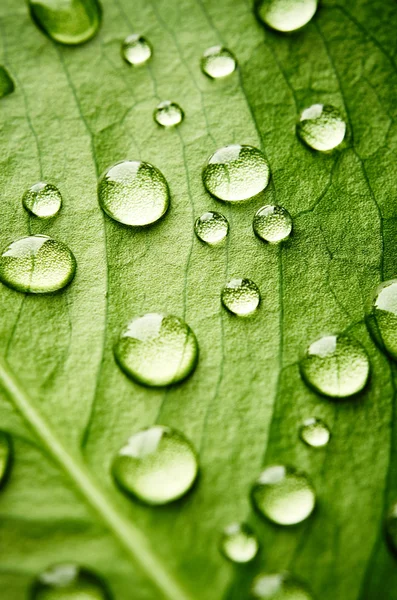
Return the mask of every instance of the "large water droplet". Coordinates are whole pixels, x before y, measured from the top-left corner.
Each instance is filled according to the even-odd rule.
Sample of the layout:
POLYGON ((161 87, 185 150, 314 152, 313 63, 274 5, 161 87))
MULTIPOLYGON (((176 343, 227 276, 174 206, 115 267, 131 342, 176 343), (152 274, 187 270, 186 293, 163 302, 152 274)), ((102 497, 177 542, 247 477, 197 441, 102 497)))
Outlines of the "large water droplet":
POLYGON ((4 482, 8 472, 11 460, 12 449, 11 440, 9 436, 5 432, 0 432, 0 487, 4 482))
POLYGON ((98 31, 101 21, 101 7, 98 0, 28 0, 31 14, 34 20, 37 24, 51 39, 62 44, 71 45, 75 45, 83 43, 92 38, 98 31))
POLYGON ((252 529, 247 525, 243 523, 233 523, 224 529, 220 542, 220 549, 226 558, 235 563, 247 563, 254 559, 258 552, 259 548, 258 540, 252 529))
POLYGON ((110 595, 104 585, 103 581, 95 574, 87 569, 73 563, 62 563, 50 567, 40 574, 33 585, 32 592, 32 600, 110 600, 110 595))
POLYGON ((45 182, 40 182, 35 184, 26 191, 22 199, 24 207, 35 216, 42 218, 49 218, 55 216, 61 208, 62 201, 62 197, 60 192, 56 186, 45 182))
POLYGON ((150 386, 167 386, 181 381, 189 375, 196 365, 198 356, 198 345, 195 335, 188 325, 180 318, 174 316, 150 313, 143 316, 134 318, 123 331, 115 347, 115 356, 119 364, 125 373, 139 383, 150 386))
POLYGON ((330 439, 330 431, 326 424, 320 419, 316 418, 310 418, 305 420, 300 428, 299 434, 302 441, 308 445, 317 448, 322 447, 327 445, 330 439))
POLYGON ((249 279, 233 279, 226 284, 221 293, 221 299, 224 306, 232 313, 239 316, 246 316, 254 312, 257 308, 260 302, 260 291, 254 282, 249 279))
POLYGON ((230 145, 219 149, 209 158, 203 172, 203 182, 207 190, 216 197, 222 200, 231 202, 246 200, 261 192, 268 185, 270 174, 268 163, 260 150, 251 146, 243 145, 230 145))
POLYGON ((98 195, 100 206, 113 219, 126 225, 137 226, 147 226, 159 220, 167 211, 169 204, 169 191, 167 183, 161 172, 151 164, 141 161, 122 161, 111 167, 101 176, 98 186, 98 195))
POLYGON ((271 28, 281 32, 290 32, 299 29, 305 25, 311 20, 315 13, 317 8, 318 0, 261 0, 257 8, 257 13, 260 20, 265 24, 271 28))
POLYGON ((200 216, 195 222, 195 232, 198 238, 209 245, 216 245, 225 239, 228 234, 229 228, 228 222, 225 216, 217 212, 209 211, 200 216))
POLYGON ((361 391, 367 382, 370 368, 368 356, 362 345, 356 340, 346 335, 332 335, 320 338, 310 345, 304 357, 300 362, 301 373, 306 382, 316 391, 333 398, 343 398, 351 396, 361 391))
POLYGON ((154 113, 154 118, 157 123, 161 126, 166 128, 175 126, 181 123, 184 117, 184 114, 181 108, 177 103, 169 101, 164 101, 159 103, 154 113))
POLYGON ((373 294, 367 313, 367 325, 372 336, 380 348, 392 358, 397 361, 397 279, 383 282, 377 286, 373 294))
POLYGON ((316 500, 315 491, 312 485, 305 474, 297 471, 293 467, 278 465, 268 467, 262 472, 258 479, 254 484, 252 490, 252 499, 255 506, 260 513, 274 523, 281 525, 293 525, 299 523, 308 518, 314 509, 316 500))
POLYGON ((324 151, 329 151, 341 144, 345 136, 346 130, 346 124, 339 111, 334 107, 330 105, 315 104, 303 111, 297 126, 297 132, 302 141, 315 150, 324 151))
POLYGON ((112 471, 115 480, 122 489, 147 504, 154 505, 160 505, 168 503, 181 497, 191 488, 197 476, 198 464, 196 452, 190 442, 180 433, 168 427, 158 425, 139 432, 129 438, 127 443, 117 454, 113 462, 112 471))
POLYGON ((122 55, 126 62, 133 66, 139 66, 145 64, 149 60, 152 55, 152 50, 151 46, 146 38, 139 34, 133 34, 124 39, 121 50, 122 55))
POLYGON ((209 77, 213 79, 219 79, 228 76, 234 72, 237 66, 237 60, 231 51, 224 47, 219 45, 207 49, 203 54, 201 61, 201 67, 203 72, 209 77))
POLYGON ((260 574, 254 579, 251 590, 254 598, 260 600, 313 600, 312 596, 304 585, 287 573, 283 573, 279 574, 260 574))
POLYGON ((4 249, 0 257, 0 281, 6 285, 18 291, 30 293, 47 293, 56 291, 66 286, 74 278, 76 267, 76 262, 72 253, 66 245, 45 235, 34 235, 22 238, 12 243, 4 249))
POLYGON ((288 211, 284 207, 272 205, 267 205, 259 209, 255 215, 253 221, 253 228, 256 235, 263 240, 269 243, 277 243, 286 239, 289 237, 292 230, 292 219, 288 211))
POLYGON ((14 83, 6 68, 0 65, 0 98, 1 98, 10 94, 14 91, 15 88, 14 83))

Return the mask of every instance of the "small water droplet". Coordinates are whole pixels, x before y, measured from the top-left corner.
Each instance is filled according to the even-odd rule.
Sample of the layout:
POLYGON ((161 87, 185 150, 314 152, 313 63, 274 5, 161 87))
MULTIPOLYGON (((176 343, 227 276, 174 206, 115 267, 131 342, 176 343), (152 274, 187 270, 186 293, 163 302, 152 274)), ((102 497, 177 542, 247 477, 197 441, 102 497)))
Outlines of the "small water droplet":
POLYGON ((1 98, 10 94, 14 91, 15 87, 12 79, 5 67, 0 65, 0 98, 1 98))
POLYGON ((385 529, 388 540, 394 552, 397 553, 397 503, 394 503, 390 508, 387 514, 385 521, 385 529))
POLYGON ((302 141, 315 150, 324 151, 328 151, 333 149, 339 145, 343 141, 346 131, 346 124, 338 109, 330 105, 315 104, 303 111, 300 117, 300 120, 297 126, 297 132, 302 141))
POLYGON ((262 600, 313 600, 312 596, 303 584, 287 573, 281 573, 279 574, 259 574, 254 580, 252 586, 252 594, 255 599, 262 600))
POLYGON ((169 101, 164 101, 159 103, 154 113, 154 120, 161 126, 166 128, 175 126, 181 123, 184 117, 184 114, 181 108, 177 103, 169 101))
POLYGON ((162 173, 155 167, 147 162, 139 161, 122 161, 112 166, 101 176, 98 186, 98 197, 101 208, 113 219, 123 224, 137 227, 150 225, 160 219, 166 212, 169 206, 169 191, 167 183, 162 173))
POLYGON ((226 558, 235 563, 246 563, 252 561, 258 553, 259 547, 258 539, 252 529, 247 525, 243 523, 233 523, 226 527, 222 534, 220 542, 220 549, 226 558))
POLYGON ((11 438, 4 432, 0 432, 0 487, 4 482, 8 472, 11 460, 12 450, 11 438))
POLYGON ((101 7, 97 0, 28 0, 31 15, 38 26, 53 40, 59 43, 67 45, 76 45, 84 43, 93 37, 97 32, 101 23, 102 14, 101 7))
POLYGON ((307 384, 320 393, 333 398, 345 398, 358 393, 364 388, 368 379, 370 367, 367 353, 360 343, 347 335, 333 335, 320 338, 310 345, 304 357, 300 362, 301 373, 307 384))
POLYGON ((233 73, 237 66, 237 61, 231 50, 219 45, 207 49, 203 54, 201 61, 202 72, 212 79, 217 79, 226 77, 233 73))
POLYGON ((382 351, 387 353, 390 357, 397 361, 397 279, 383 282, 375 288, 367 311, 366 320, 368 328, 373 338, 382 351))
POLYGON ((239 279, 235 278, 228 282, 223 289, 221 293, 221 299, 224 306, 232 313, 239 316, 246 316, 251 314, 258 308, 260 301, 260 291, 254 282, 249 279, 239 279))
POLYGON ((200 216, 195 222, 195 232, 198 238, 209 245, 215 245, 223 241, 227 237, 229 229, 229 225, 225 216, 217 212, 209 211, 200 216))
POLYGON ((62 197, 60 192, 56 186, 45 182, 38 182, 29 188, 25 193, 22 200, 24 208, 34 215, 41 218, 49 218, 55 216, 60 210, 62 202, 62 197))
POLYGON ((263 240, 269 243, 278 243, 288 238, 292 230, 292 220, 291 216, 287 210, 281 206, 271 205, 267 205, 259 209, 255 215, 253 221, 253 228, 256 235, 263 240))
POLYGON ((323 447, 327 445, 330 439, 330 431, 326 424, 320 419, 316 418, 310 418, 305 420, 300 428, 299 434, 302 441, 308 445, 316 448, 323 447))
POLYGON ((230 145, 219 149, 210 156, 203 171, 203 182, 207 190, 216 197, 225 201, 240 201, 249 199, 265 189, 269 182, 270 172, 268 164, 263 154, 259 149, 246 145, 230 145))
POLYGON ((3 251, 0 257, 0 281, 15 290, 28 293, 47 293, 57 291, 69 284, 75 275, 76 263, 74 256, 66 245, 45 235, 34 235, 22 238, 9 244, 3 251))
POLYGON ((268 467, 262 472, 258 479, 254 484, 252 490, 252 499, 255 506, 260 513, 274 523, 281 525, 292 525, 300 523, 310 516, 315 506, 316 499, 315 490, 305 474, 289 466, 276 465, 268 467))
POLYGON ((127 443, 117 454, 113 462, 112 471, 115 480, 124 491, 136 497, 146 504, 155 505, 162 505, 178 499, 187 493, 193 485, 198 473, 198 464, 196 452, 189 440, 179 432, 168 427, 158 425, 139 432, 129 438, 127 443))
POLYGON ((123 42, 121 51, 122 55, 126 62, 133 66, 139 66, 144 64, 152 57, 152 48, 149 42, 143 35, 137 34, 130 34, 123 42))
POLYGON ((74 563, 62 563, 50 567, 39 575, 33 585, 32 592, 32 600, 110 600, 110 596, 102 580, 94 573, 74 563))
POLYGON ((182 381, 191 373, 197 364, 198 354, 198 345, 195 335, 188 325, 181 319, 175 316, 150 313, 133 319, 122 332, 115 347, 115 356, 120 366, 126 374, 139 383, 149 386, 157 387, 170 385, 182 381))
POLYGON ((290 32, 298 30, 307 24, 312 18, 317 10, 318 0, 261 0, 256 8, 258 17, 264 24, 273 29, 282 32, 290 32))

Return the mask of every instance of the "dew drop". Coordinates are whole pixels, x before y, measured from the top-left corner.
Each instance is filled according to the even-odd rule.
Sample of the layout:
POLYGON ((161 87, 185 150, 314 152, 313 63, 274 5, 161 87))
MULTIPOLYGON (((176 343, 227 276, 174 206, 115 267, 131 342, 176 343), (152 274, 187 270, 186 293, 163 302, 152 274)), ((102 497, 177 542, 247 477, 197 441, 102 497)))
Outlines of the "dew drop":
POLYGON ((66 245, 45 235, 35 235, 22 238, 9 244, 3 251, 0 257, 0 281, 9 287, 21 292, 32 293, 47 293, 57 291, 69 284, 75 275, 76 263, 74 256, 66 245))
POLYGON ((32 600, 110 600, 110 596, 101 579, 94 573, 74 563, 62 563, 50 567, 40 574, 33 585, 32 592, 32 600))
POLYGON ((309 446, 317 448, 326 446, 330 439, 330 431, 328 427, 321 419, 315 418, 310 418, 305 420, 300 428, 299 434, 302 441, 306 443, 309 446))
POLYGON ((157 425, 139 432, 129 438, 127 444, 119 450, 113 462, 112 473, 115 480, 122 489, 147 504, 154 505, 162 505, 178 499, 188 492, 196 479, 198 471, 198 462, 196 453, 191 443, 179 432, 168 427, 157 425))
POLYGON ((208 48, 203 54, 201 61, 202 72, 212 79, 217 79, 226 77, 234 72, 237 66, 237 61, 231 50, 219 45, 208 48))
POLYGON ((291 216, 287 210, 281 206, 267 205, 259 209, 255 215, 253 221, 253 228, 256 235, 261 239, 269 243, 277 243, 286 239, 290 236, 292 229, 292 220, 291 216))
POLYGON ((386 517, 385 524, 385 529, 388 540, 394 552, 397 553, 397 503, 394 503, 390 508, 386 517))
POLYGON ((146 38, 139 34, 131 34, 123 41, 121 50, 122 56, 126 62, 133 66, 139 66, 144 64, 152 57, 152 50, 151 46, 146 38))
POLYGON ((232 313, 238 316, 246 316, 252 314, 257 308, 260 302, 260 291, 254 282, 249 279, 233 279, 226 284, 221 293, 221 299, 224 306, 232 313))
POLYGON ((313 600, 312 596, 304 585, 287 573, 282 573, 278 574, 260 574, 254 579, 251 590, 253 598, 260 600, 313 600))
POLYGON ((158 221, 166 212, 170 203, 168 185, 162 173, 155 167, 147 162, 139 161, 122 161, 112 166, 101 176, 98 186, 98 197, 101 208, 113 219, 126 225, 135 226, 146 226, 158 221))
POLYGON ((159 103, 154 113, 154 120, 161 126, 166 128, 173 127, 181 123, 184 117, 184 114, 181 108, 177 103, 169 101, 164 101, 159 103))
POLYGON ((351 337, 344 335, 333 335, 320 338, 311 344, 300 363, 300 371, 307 384, 320 393, 333 398, 345 398, 358 393, 364 388, 369 376, 370 365, 367 353, 361 344, 351 337))
POLYGON ((257 14, 259 18, 264 24, 273 29, 282 32, 291 32, 301 28, 311 20, 317 10, 318 0, 261 0, 257 8, 257 14))
POLYGON ((397 361, 397 279, 383 282, 375 288, 367 312, 366 320, 368 328, 373 338, 382 351, 387 353, 393 359, 397 361))
POLYGON ((53 41, 67 45, 76 45, 84 43, 93 37, 97 32, 100 26, 102 14, 101 7, 98 0, 28 0, 31 16, 36 23, 53 41))
POLYGON ((11 440, 9 436, 4 432, 0 432, 0 487, 4 482, 8 472, 11 460, 12 450, 11 440))
POLYGON ((229 229, 229 224, 225 216, 217 212, 209 211, 200 216, 195 222, 195 233, 200 240, 210 245, 215 245, 223 241, 227 237, 229 229))
POLYGON ((257 554, 259 549, 258 539, 252 529, 247 525, 243 523, 233 523, 226 527, 222 534, 220 542, 220 549, 226 558, 235 563, 247 563, 253 560, 257 554))
POLYGON ((0 98, 1 98, 10 94, 14 91, 15 87, 12 79, 5 67, 0 65, 0 98))
POLYGON ((122 332, 115 347, 115 357, 123 371, 136 382, 153 387, 159 387, 174 384, 183 380, 191 373, 197 364, 198 354, 198 345, 195 335, 188 325, 181 319, 175 316, 150 313, 133 319, 122 332))
POLYGON ((252 498, 254 505, 261 514, 274 523, 281 525, 293 525, 301 522, 308 518, 314 509, 316 500, 315 491, 312 485, 305 474, 296 470, 292 467, 279 465, 268 467, 261 473, 258 479, 254 484, 252 490, 252 498))
POLYGON ((324 151, 328 151, 333 149, 339 145, 343 141, 346 131, 346 124, 338 109, 330 105, 315 104, 303 111, 300 117, 300 120, 297 126, 297 132, 302 141, 315 150, 324 151))
POLYGON ((240 201, 249 199, 265 189, 269 182, 270 172, 268 164, 263 154, 259 149, 246 145, 230 145, 219 149, 210 156, 203 171, 203 182, 207 190, 216 197, 225 201, 240 201))
POLYGON ((62 202, 62 197, 60 192, 56 186, 45 182, 38 182, 28 189, 25 193, 22 200, 24 206, 27 211, 40 218, 49 218, 55 216, 60 210, 62 202))

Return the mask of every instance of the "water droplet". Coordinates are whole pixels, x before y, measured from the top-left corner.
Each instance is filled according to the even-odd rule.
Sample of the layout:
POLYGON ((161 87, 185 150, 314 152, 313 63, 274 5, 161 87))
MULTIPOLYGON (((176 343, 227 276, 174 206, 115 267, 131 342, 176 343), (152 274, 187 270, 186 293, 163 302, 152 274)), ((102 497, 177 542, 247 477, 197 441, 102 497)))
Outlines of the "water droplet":
POLYGON ((203 172, 203 182, 209 193, 222 200, 231 202, 246 200, 254 196, 266 188, 269 181, 270 173, 268 164, 263 154, 259 149, 245 145, 230 145, 219 149, 209 158, 203 172))
POLYGON ((282 32, 291 32, 299 29, 308 23, 312 18, 317 10, 318 0, 261 0, 257 8, 257 13, 258 17, 264 24, 273 29, 282 32))
POLYGON ((305 474, 296 470, 292 467, 279 465, 267 467, 262 473, 254 484, 252 490, 252 499, 255 506, 260 513, 274 523, 281 525, 293 525, 301 522, 308 518, 314 509, 316 500, 315 491, 312 485, 305 474))
POLYGON ((62 563, 50 567, 40 574, 33 585, 32 592, 32 600, 110 600, 110 596, 104 585, 103 581, 95 574, 87 569, 73 563, 62 563))
POLYGON ((0 65, 0 98, 1 98, 10 94, 14 91, 15 87, 12 79, 5 67, 0 65))
POLYGON ((259 209, 255 215, 253 221, 253 228, 256 235, 263 240, 269 243, 277 243, 286 239, 289 237, 292 230, 292 219, 288 211, 281 206, 271 205, 267 205, 259 209))
POLYGON ((328 151, 333 149, 339 145, 343 141, 346 131, 346 124, 341 115, 338 109, 330 105, 315 104, 303 111, 297 126, 297 132, 302 141, 315 150, 324 151, 328 151))
POLYGON ((397 279, 383 282, 375 288, 367 313, 367 324, 371 334, 378 346, 392 358, 397 361, 397 279))
POLYGON ((300 429, 299 433, 301 440, 311 447, 319 448, 327 445, 330 439, 330 431, 326 424, 320 419, 316 418, 309 418, 304 421, 300 429))
POLYGON ((195 222, 195 232, 198 238, 209 245, 216 245, 225 239, 228 234, 229 228, 228 222, 225 216, 217 212, 209 211, 200 216, 195 222))
POLYGON ((29 8, 34 21, 51 39, 59 43, 69 45, 75 45, 83 43, 92 38, 97 32, 100 26, 102 14, 101 7, 97 0, 29 0, 29 8))
POLYGON ((122 45, 122 55, 126 62, 133 66, 139 66, 144 64, 152 57, 152 50, 151 46, 146 38, 139 34, 133 34, 126 37, 122 45))
POLYGON ((66 245, 45 235, 34 235, 22 238, 8 245, 3 251, 0 257, 0 281, 15 290, 28 293, 47 293, 57 291, 69 284, 75 275, 76 263, 74 256, 66 245))
POLYGON ((198 470, 198 464, 196 452, 190 442, 179 432, 168 427, 158 425, 139 432, 129 438, 127 443, 117 454, 113 462, 112 471, 115 480, 122 489, 147 504, 154 505, 162 505, 180 498, 191 488, 197 476, 198 470))
POLYGON ((222 535, 220 543, 220 548, 225 557, 235 563, 246 563, 252 561, 258 553, 259 547, 258 539, 255 534, 249 526, 243 523, 234 523, 225 528, 222 535))
POLYGON ((174 316, 150 313, 143 316, 134 318, 123 331, 115 347, 115 356, 120 366, 126 374, 139 383, 154 387, 170 385, 181 381, 187 377, 195 367, 198 359, 198 345, 195 335, 188 325, 180 318, 174 316))
POLYGON ((99 205, 113 219, 126 225, 135 226, 147 226, 159 220, 166 212, 169 206, 169 191, 167 183, 161 172, 151 164, 141 161, 123 161, 112 166, 101 176, 98 186, 99 205))
POLYGON ((249 279, 232 279, 223 289, 221 295, 221 299, 224 306, 232 313, 239 316, 244 316, 249 315, 256 310, 260 302, 260 291, 254 282, 249 279))
POLYGON ((397 503, 394 503, 390 508, 386 517, 385 522, 385 529, 388 540, 394 552, 397 553, 397 503))
POLYGON ((159 103, 154 113, 154 118, 157 123, 161 126, 166 128, 175 126, 181 123, 184 117, 184 114, 181 108, 177 103, 169 101, 164 101, 159 103))
POLYGON ((237 66, 237 60, 231 51, 222 46, 219 45, 208 48, 203 54, 201 61, 201 67, 203 72, 209 77, 213 79, 217 79, 226 77, 233 73, 237 66))
POLYGON ((300 362, 301 373, 307 384, 320 393, 333 398, 343 398, 351 396, 361 391, 364 387, 368 379, 370 366, 368 356, 362 345, 354 339, 345 335, 333 335, 320 338, 310 345, 304 357, 300 362))
POLYGON ((4 482, 10 466, 12 449, 11 440, 9 436, 5 432, 0 432, 0 484, 1 486, 4 482))
POLYGON ((255 599, 262 600, 313 600, 312 596, 304 585, 287 573, 282 573, 280 574, 259 574, 254 580, 252 586, 252 594, 255 599))
POLYGON ((35 184, 26 191, 23 197, 22 201, 25 208, 34 215, 41 218, 47 218, 55 216, 60 210, 62 202, 62 197, 60 192, 56 186, 45 182, 40 182, 35 184))

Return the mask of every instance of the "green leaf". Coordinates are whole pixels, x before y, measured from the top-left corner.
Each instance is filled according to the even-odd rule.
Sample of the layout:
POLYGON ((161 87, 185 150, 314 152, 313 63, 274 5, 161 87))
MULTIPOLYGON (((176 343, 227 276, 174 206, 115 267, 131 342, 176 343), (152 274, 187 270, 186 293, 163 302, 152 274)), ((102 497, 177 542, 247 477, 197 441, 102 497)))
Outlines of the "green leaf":
POLYGON ((0 494, 0 588, 9 600, 24 600, 34 577, 51 563, 74 560, 93 569, 107 581, 115 599, 217 600, 246 598, 252 576, 262 570, 277 572, 287 569, 307 582, 318 600, 394 600, 397 570, 383 537, 383 512, 397 496, 394 462, 397 452, 394 406, 396 371, 371 341, 364 323, 364 306, 374 285, 396 274, 397 205, 395 200, 396 84, 395 36, 397 13, 394 0, 335 2, 324 0, 312 22, 300 32, 283 36, 263 29, 254 18, 251 3, 231 0, 103 1, 103 25, 96 38, 74 49, 54 44, 35 26, 24 3, 3 0, 0 7, 2 45, 0 59, 15 83, 15 92, 0 100, 1 149, 1 247, 30 232, 50 235, 66 243, 76 256, 79 270, 68 289, 52 296, 32 297, 1 287, 1 428, 13 435, 15 455, 10 478, 0 494), (200 452, 201 478, 187 498, 162 509, 145 508, 124 497, 110 478, 111 458, 131 433, 156 422, 180 428, 200 452), (185 318, 198 337, 201 359, 194 375, 182 385, 165 391, 144 389, 128 380, 114 362, 112 347, 119 330, 132 315, 163 310, 185 318), (140 232, 119 225, 101 214, 96 197, 97 176, 110 165, 125 158, 148 160, 162 171, 170 185, 172 204, 169 214, 155 226, 140 232), (302 383, 297 364, 301 352, 315 337, 348 329, 368 349, 372 370, 371 382, 360 398, 336 403, 319 397, 302 383), (242 207, 219 205, 204 191, 200 173, 208 155, 229 142, 261 146, 270 163, 273 181, 265 193, 242 207), (306 523, 286 530, 269 525, 251 510, 249 491, 263 464, 283 462, 307 471, 318 492, 318 509, 306 523), (330 154, 313 153, 295 137, 298 112, 316 101, 336 105, 346 117, 349 131, 345 144, 330 154), (217 549, 220 530, 234 520, 248 520, 259 535, 263 551, 252 566, 239 568, 226 563, 217 549), (281 247, 266 246, 252 234, 252 216, 261 205, 274 201, 286 207, 294 219, 294 235, 281 247), (220 308, 220 291, 227 278, 248 276, 262 292, 262 308, 250 319, 238 319, 220 308), (58 217, 45 223, 27 215, 20 203, 24 190, 41 178, 56 184, 65 202, 58 217), (207 248, 193 236, 194 219, 208 209, 220 210, 229 218, 231 229, 226 247, 207 248), (240 70, 223 81, 209 81, 198 68, 202 51, 221 42, 237 55, 240 70), (144 32, 155 50, 151 62, 139 69, 130 68, 120 57, 120 42, 132 32, 144 32), (327 448, 316 451, 298 441, 298 425, 311 415, 324 419, 333 431, 327 448), (176 130, 162 131, 151 118, 157 103, 166 98, 180 103, 187 117, 176 130))

